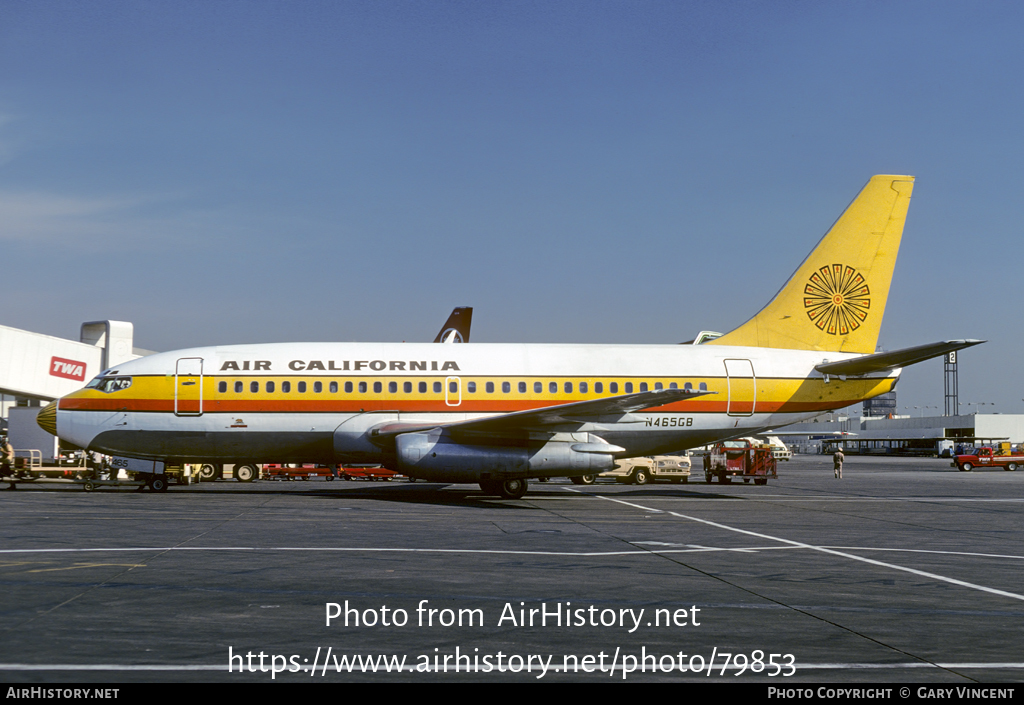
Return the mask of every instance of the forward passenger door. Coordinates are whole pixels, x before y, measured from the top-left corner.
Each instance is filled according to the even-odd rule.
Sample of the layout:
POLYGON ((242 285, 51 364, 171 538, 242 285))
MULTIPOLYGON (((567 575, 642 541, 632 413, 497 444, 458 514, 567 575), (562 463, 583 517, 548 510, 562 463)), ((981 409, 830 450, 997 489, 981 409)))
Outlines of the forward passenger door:
POLYGON ((176 416, 199 416, 203 414, 203 357, 179 358, 176 363, 175 381, 174 412, 176 416))

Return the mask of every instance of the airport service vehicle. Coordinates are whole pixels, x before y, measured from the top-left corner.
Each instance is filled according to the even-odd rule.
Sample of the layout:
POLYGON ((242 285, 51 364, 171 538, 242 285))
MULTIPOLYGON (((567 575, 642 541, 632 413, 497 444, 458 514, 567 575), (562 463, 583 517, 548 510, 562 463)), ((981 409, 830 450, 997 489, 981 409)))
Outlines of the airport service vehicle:
POLYGON ((339 476, 343 479, 348 480, 363 479, 373 481, 390 481, 394 479, 403 477, 400 474, 381 466, 365 466, 361 467, 339 467, 339 476))
POLYGON ((522 498, 531 478, 584 477, 608 471, 618 459, 664 454, 770 430, 892 391, 903 367, 983 342, 955 339, 884 353, 874 353, 913 185, 913 176, 880 175, 873 177, 774 297, 755 316, 731 332, 698 345, 594 345, 358 343, 290 343, 196 348, 153 355, 109 367, 83 389, 46 406, 37 417, 40 426, 79 447, 119 456, 164 462, 378 464, 412 478, 441 482, 473 482, 505 498, 522 498))
POLYGON ((719 483, 729 483, 733 477, 741 478, 746 482, 753 480, 756 485, 765 485, 769 479, 777 479, 776 467, 777 461, 769 444, 757 444, 748 439, 738 439, 715 444, 710 452, 706 455, 705 468, 705 482, 710 484, 716 476, 719 483))
POLYGON ((786 445, 776 436, 767 436, 766 439, 767 444, 771 447, 772 453, 776 460, 783 460, 787 461, 791 460, 792 453, 786 445))
POLYGON ((209 482, 224 479, 225 470, 230 472, 235 480, 242 482, 251 482, 260 478, 261 466, 256 463, 237 463, 233 465, 220 463, 204 462, 198 464, 197 477, 199 482, 209 482))
POLYGON ((261 478, 269 480, 303 480, 307 481, 313 477, 323 477, 328 481, 333 481, 335 477, 333 468, 314 464, 291 464, 269 463, 262 465, 261 478))
POLYGON ((623 459, 617 460, 613 469, 599 475, 600 478, 613 479, 618 483, 642 485, 661 480, 676 483, 687 482, 690 475, 691 462, 689 458, 684 456, 670 456, 665 455, 660 456, 623 459))
POLYGON ((262 475, 265 479, 274 480, 308 480, 314 477, 322 477, 328 481, 332 481, 336 478, 346 480, 363 479, 372 481, 377 480, 389 481, 401 475, 380 466, 355 467, 333 466, 328 466, 313 464, 281 464, 274 463, 263 465, 262 475))
POLYGON ((627 458, 616 460, 615 465, 611 470, 601 473, 598 477, 604 479, 612 479, 619 483, 644 485, 652 480, 655 464, 652 458, 642 457, 638 458, 627 458))
POLYGON ((1024 453, 1012 452, 1008 445, 996 451, 991 446, 983 446, 979 448, 975 448, 973 454, 956 455, 953 465, 963 472, 969 472, 977 467, 1002 467, 1008 471, 1014 471, 1020 466, 1024 465, 1024 453))
POLYGON ((675 483, 687 483, 691 472, 691 459, 687 456, 667 455, 653 456, 655 464, 652 476, 652 480, 656 481, 661 480, 665 480, 675 483))

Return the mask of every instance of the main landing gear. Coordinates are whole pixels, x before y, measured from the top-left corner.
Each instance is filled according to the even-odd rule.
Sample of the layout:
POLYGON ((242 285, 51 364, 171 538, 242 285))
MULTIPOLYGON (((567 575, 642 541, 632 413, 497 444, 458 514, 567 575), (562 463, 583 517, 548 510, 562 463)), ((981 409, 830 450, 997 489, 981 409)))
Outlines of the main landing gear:
POLYGON ((505 499, 520 499, 526 494, 528 487, 528 481, 524 478, 513 478, 502 480, 481 480, 479 484, 485 494, 496 494, 505 499))

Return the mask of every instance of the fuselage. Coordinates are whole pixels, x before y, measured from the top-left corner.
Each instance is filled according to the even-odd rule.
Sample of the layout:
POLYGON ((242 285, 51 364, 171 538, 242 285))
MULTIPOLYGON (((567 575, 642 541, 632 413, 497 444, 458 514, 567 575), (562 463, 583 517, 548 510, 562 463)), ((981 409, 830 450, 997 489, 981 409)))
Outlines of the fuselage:
POLYGON ((195 348, 149 356, 108 369, 86 388, 58 400, 54 427, 61 438, 84 448, 109 454, 173 462, 247 462, 390 463, 395 449, 374 439, 374 429, 397 424, 438 425, 663 388, 707 389, 709 394, 663 406, 550 427, 522 430, 532 438, 591 433, 623 449, 615 457, 629 457, 677 451, 792 423, 890 391, 900 371, 868 377, 829 380, 813 369, 816 364, 858 356, 843 353, 744 347, 676 345, 625 345, 289 343, 195 348))

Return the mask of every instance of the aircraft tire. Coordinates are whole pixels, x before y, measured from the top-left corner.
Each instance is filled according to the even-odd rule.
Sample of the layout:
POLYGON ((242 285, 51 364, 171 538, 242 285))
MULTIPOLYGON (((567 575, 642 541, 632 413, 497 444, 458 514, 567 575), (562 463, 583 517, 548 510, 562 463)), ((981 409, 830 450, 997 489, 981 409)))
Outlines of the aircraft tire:
POLYGON ((233 473, 236 480, 242 482, 252 482, 258 477, 258 470, 256 466, 251 464, 244 464, 242 465, 236 466, 233 473))
POLYGON ((499 493, 503 499, 521 499, 526 493, 528 489, 528 481, 524 478, 512 478, 500 482, 499 493))

